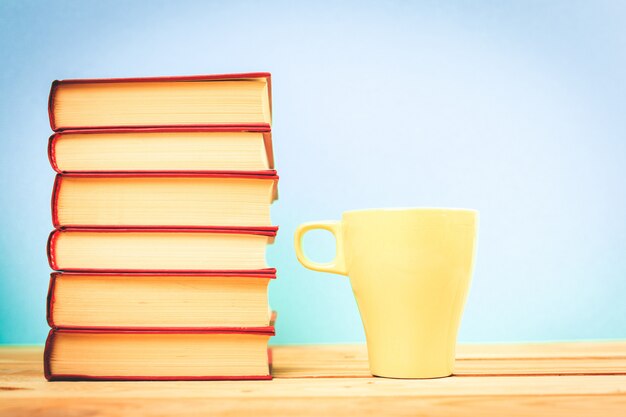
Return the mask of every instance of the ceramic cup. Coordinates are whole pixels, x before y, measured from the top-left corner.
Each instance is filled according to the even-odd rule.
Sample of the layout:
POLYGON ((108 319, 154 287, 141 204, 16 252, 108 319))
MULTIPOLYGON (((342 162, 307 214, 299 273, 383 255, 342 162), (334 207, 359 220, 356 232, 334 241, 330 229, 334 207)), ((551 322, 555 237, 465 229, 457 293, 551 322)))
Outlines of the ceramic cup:
POLYGON ((302 224, 295 231, 295 249, 299 261, 309 269, 349 276, 365 330, 371 374, 376 376, 396 378, 432 378, 449 376, 453 373, 457 334, 471 278, 476 244, 478 213, 473 210, 457 209, 403 208, 356 210, 343 213, 342 221, 321 221, 302 224), (302 249, 302 240, 305 233, 315 228, 330 231, 336 239, 336 256, 330 263, 317 263, 307 258, 302 249))

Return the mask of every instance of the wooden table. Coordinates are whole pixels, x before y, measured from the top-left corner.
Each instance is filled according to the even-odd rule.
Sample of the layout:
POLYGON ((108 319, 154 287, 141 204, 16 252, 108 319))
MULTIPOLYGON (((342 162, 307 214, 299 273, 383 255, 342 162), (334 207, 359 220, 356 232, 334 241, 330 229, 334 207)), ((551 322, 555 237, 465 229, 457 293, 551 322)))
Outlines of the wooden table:
POLYGON ((368 375, 365 346, 274 346, 274 381, 180 382, 46 382, 42 376, 41 347, 0 347, 0 414, 4 416, 139 416, 146 415, 169 416, 216 415, 240 416, 291 415, 320 416, 338 415, 383 417, 388 415, 451 416, 513 416, 529 415, 572 416, 626 416, 626 341, 595 343, 588 342, 510 345, 465 345, 459 347, 455 377, 427 380, 406 380, 375 378, 368 375))

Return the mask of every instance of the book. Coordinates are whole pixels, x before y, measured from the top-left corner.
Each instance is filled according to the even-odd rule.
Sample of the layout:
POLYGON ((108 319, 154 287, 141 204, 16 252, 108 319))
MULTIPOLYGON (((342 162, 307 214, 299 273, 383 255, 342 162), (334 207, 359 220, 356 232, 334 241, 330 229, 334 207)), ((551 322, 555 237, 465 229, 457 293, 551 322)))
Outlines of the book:
POLYGON ((55 227, 142 227, 156 225, 164 227, 202 227, 208 225, 218 225, 222 227, 264 227, 270 225, 270 205, 277 195, 277 177, 274 170, 254 173, 191 173, 98 174, 58 174, 53 188, 52 207, 53 223, 55 227))
POLYGON ((44 375, 49 381, 66 380, 206 380, 271 379, 268 340, 274 333, 273 326, 269 328, 251 328, 243 330, 229 330, 221 329, 180 331, 176 330, 146 331, 74 329, 52 329, 49 333, 44 351, 44 375))
POLYGON ((52 82, 48 104, 50 124, 55 133, 48 140, 48 159, 56 173, 51 204, 54 229, 48 238, 47 253, 51 269, 46 310, 49 332, 44 353, 44 376, 49 380, 204 380, 271 379, 271 353, 267 343, 274 334, 275 313, 269 308, 268 287, 276 272, 266 261, 267 246, 273 243, 278 227, 271 225, 270 206, 278 197, 271 132, 272 116, 271 74, 260 73, 165 77, 64 80, 52 82))
POLYGON ((49 116, 52 129, 56 131, 69 129, 90 128, 176 126, 215 126, 268 127, 271 123, 271 77, 269 73, 246 73, 217 75, 173 77, 58 80, 52 83, 49 99, 49 116))
POLYGON ((237 127, 212 127, 180 128, 104 129, 67 130, 53 134, 49 139, 48 150, 49 161, 56 172, 102 172, 199 171, 264 171, 274 169, 274 162, 270 127, 244 130, 237 127))
POLYGON ((246 271, 264 269, 275 272, 267 266, 265 257, 267 245, 273 242, 278 227, 272 227, 253 229, 229 229, 217 227, 210 229, 173 229, 153 227, 144 229, 92 229, 88 228, 55 230, 49 236, 47 248, 49 264, 53 270, 101 272, 114 271, 140 272, 157 271, 161 272, 246 271))
POLYGON ((277 276, 273 273, 261 270, 238 274, 216 273, 105 273, 52 273, 47 298, 47 321, 51 328, 131 329, 138 330, 219 328, 234 330, 238 328, 270 326, 271 317, 267 295, 269 282, 277 276))

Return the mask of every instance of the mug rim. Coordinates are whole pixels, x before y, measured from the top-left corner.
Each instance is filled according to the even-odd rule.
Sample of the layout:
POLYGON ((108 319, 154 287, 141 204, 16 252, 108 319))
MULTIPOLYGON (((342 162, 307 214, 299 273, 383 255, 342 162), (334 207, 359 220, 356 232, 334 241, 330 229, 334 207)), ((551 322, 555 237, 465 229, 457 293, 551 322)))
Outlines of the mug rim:
POLYGON ((374 212, 438 212, 442 214, 449 213, 463 213, 479 215, 479 211, 475 209, 460 208, 442 207, 390 207, 384 208, 375 208, 357 209, 344 211, 344 214, 374 212))

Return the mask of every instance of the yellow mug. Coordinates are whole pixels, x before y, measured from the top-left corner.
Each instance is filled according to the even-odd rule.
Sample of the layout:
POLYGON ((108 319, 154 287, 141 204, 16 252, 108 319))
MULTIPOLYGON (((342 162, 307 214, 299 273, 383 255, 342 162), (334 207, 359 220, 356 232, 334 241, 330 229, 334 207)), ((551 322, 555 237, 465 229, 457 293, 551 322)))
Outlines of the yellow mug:
POLYGON ((371 374, 376 376, 396 378, 433 378, 449 376, 454 370, 456 339, 472 273, 476 243, 478 212, 473 210, 453 209, 408 208, 404 209, 372 209, 343 212, 342 221, 323 221, 306 223, 299 226, 295 233, 295 247, 298 260, 309 269, 349 276, 365 330, 371 374), (317 263, 307 258, 302 249, 302 240, 305 233, 314 229, 323 229, 332 233, 336 240, 336 256, 330 263, 317 263))

